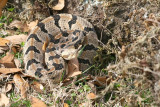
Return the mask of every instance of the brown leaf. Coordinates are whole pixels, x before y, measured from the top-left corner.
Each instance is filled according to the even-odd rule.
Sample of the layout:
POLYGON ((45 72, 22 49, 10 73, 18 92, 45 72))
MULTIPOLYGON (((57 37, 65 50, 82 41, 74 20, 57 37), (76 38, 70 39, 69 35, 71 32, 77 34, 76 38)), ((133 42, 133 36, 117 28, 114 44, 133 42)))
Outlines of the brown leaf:
POLYGON ((12 88, 12 84, 8 84, 8 82, 5 86, 5 92, 9 92, 12 88))
POLYGON ((65 80, 63 82, 64 87, 65 86, 71 83, 73 81, 69 78, 82 74, 81 70, 80 72, 79 69, 79 63, 77 58, 75 58, 70 60, 69 59, 68 66, 67 75, 65 80))
POLYGON ((124 59, 126 55, 126 48, 123 44, 120 55, 120 59, 124 59))
POLYGON ((88 98, 86 99, 96 99, 97 97, 98 96, 93 93, 89 93, 86 97, 88 98))
POLYGON ((68 73, 67 78, 76 76, 82 74, 81 70, 80 72, 79 69, 79 63, 77 58, 75 58, 71 60, 68 62, 68 73))
POLYGON ((9 40, 2 38, 0 38, 0 46, 8 46, 6 45, 10 43, 10 41, 9 40))
POLYGON ((95 77, 94 81, 95 79, 94 84, 100 86, 106 85, 106 82, 108 85, 111 81, 111 78, 103 77, 95 77))
POLYGON ((5 93, 8 92, 12 89, 12 84, 8 83, 7 83, 3 86, 2 91, 3 92, 5 93))
POLYGON ((14 82, 15 82, 15 86, 19 89, 21 90, 21 96, 22 98, 26 98, 27 96, 27 90, 29 86, 27 82, 18 74, 15 74, 13 78, 14 82))
POLYGON ((68 107, 70 106, 66 103, 64 103, 64 107, 68 107))
POLYGON ((47 107, 47 106, 44 102, 37 98, 33 97, 31 99, 31 103, 32 107, 47 107))
POLYGON ((2 9, 6 4, 8 0, 0 0, 0 8, 2 9))
POLYGON ((10 68, 16 68, 16 66, 14 62, 14 55, 9 52, 7 52, 6 56, 1 59, 0 58, 0 63, 2 63, 5 67, 10 68))
POLYGON ((2 9, 6 4, 8 0, 0 0, 0 18, 2 14, 2 9))
POLYGON ((1 46, 0 49, 0 54, 3 54, 5 52, 1 46))
POLYGON ((52 7, 50 7, 54 10, 62 10, 63 9, 65 4, 65 0, 59 0, 57 5, 52 7))
POLYGON ((29 29, 30 30, 31 30, 38 24, 38 20, 34 20, 36 21, 33 21, 27 24, 29 29))
POLYGON ((23 69, 15 68, 0 68, 0 73, 5 74, 14 73, 23 71, 21 70, 23 69))
POLYGON ((15 64, 17 68, 20 68, 21 67, 21 63, 19 59, 14 59, 15 64))
POLYGON ((0 96, 0 106, 3 107, 7 107, 7 106, 9 103, 9 99, 5 94, 1 93, 0 96))
POLYGON ((2 9, 0 7, 0 18, 2 14, 2 9))
POLYGON ((79 107, 88 107, 88 103, 81 103, 80 105, 79 103, 79 107))
POLYGON ((24 23, 20 21, 16 20, 15 20, 11 22, 9 26, 10 28, 14 28, 15 27, 19 29, 24 32, 28 32, 29 31, 29 27, 28 27, 27 23, 24 23))
POLYGON ((25 42, 28 36, 24 34, 22 34, 18 35, 8 36, 4 39, 8 40, 13 44, 22 44, 20 43, 25 42))
POLYGON ((37 91, 41 93, 43 93, 43 89, 44 89, 43 85, 36 81, 35 81, 31 84, 33 88, 37 91))

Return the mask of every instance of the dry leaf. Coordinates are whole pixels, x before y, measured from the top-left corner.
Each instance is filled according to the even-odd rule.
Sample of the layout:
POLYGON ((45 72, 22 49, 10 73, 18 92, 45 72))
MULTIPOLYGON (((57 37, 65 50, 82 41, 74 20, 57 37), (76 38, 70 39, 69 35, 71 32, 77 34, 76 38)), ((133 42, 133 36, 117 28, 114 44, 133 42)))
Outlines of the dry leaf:
POLYGON ((23 71, 21 70, 23 69, 15 68, 0 68, 0 73, 5 74, 14 73, 23 71))
POLYGON ((3 54, 5 52, 1 46, 0 49, 0 54, 3 54))
POLYGON ((123 44, 120 55, 120 59, 124 59, 126 55, 126 48, 123 44))
POLYGON ((32 84, 32 87, 37 91, 41 93, 43 93, 43 89, 44 89, 43 85, 36 81, 35 80, 32 84))
POLYGON ((24 32, 28 32, 29 31, 29 27, 28 27, 27 23, 24 23, 20 21, 16 20, 14 20, 14 22, 13 20, 9 26, 10 28, 14 28, 15 27, 19 29, 24 32))
POLYGON ((22 34, 18 35, 8 36, 4 39, 8 40, 13 44, 22 44, 20 43, 25 42, 28 36, 24 34, 22 34))
POLYGON ((20 68, 21 67, 21 63, 19 59, 14 59, 15 64, 17 68, 20 68))
POLYGON ((6 83, 2 89, 3 94, 4 93, 9 92, 12 88, 12 84, 8 83, 7 84, 6 83))
POLYGON ((70 106, 66 103, 64 103, 64 107, 68 107, 70 106))
POLYGON ((5 85, 5 92, 9 92, 12 88, 12 84, 9 84, 9 83, 5 85))
POLYGON ((94 84, 100 86, 102 86, 110 83, 111 82, 111 78, 103 77, 95 77, 95 79, 94 84))
POLYGON ((62 84, 63 83, 62 87, 63 86, 66 86, 72 83, 73 80, 68 78, 68 79, 63 80, 62 84))
POLYGON ((37 98, 33 97, 31 99, 31 103, 32 107, 47 107, 47 106, 44 102, 37 98))
POLYGON ((59 0, 57 5, 52 7, 50 5, 48 6, 54 10, 62 10, 63 9, 65 4, 65 0, 59 0))
POLYGON ((1 63, 7 68, 16 68, 16 66, 14 62, 14 55, 9 52, 7 52, 6 56, 1 59, 0 58, 0 63, 1 63))
POLYGON ((10 43, 10 41, 9 40, 2 38, 0 38, 0 46, 8 46, 6 45, 10 43))
POLYGON ((2 14, 2 9, 0 7, 0 18, 2 14))
POLYGON ((0 8, 2 9, 6 4, 8 0, 0 0, 0 8))
POLYGON ((9 99, 5 94, 1 93, 0 96, 0 107, 7 107, 7 106, 9 103, 9 99))
POLYGON ((63 85, 67 85, 71 83, 73 81, 69 78, 72 77, 82 74, 81 70, 80 72, 79 69, 79 63, 77 58, 73 58, 75 59, 69 60, 68 65, 68 69, 66 78, 63 82, 63 85))
POLYGON ((38 20, 34 21, 33 21, 27 24, 29 29, 30 30, 31 30, 38 24, 38 20))
POLYGON ((27 96, 27 90, 29 86, 27 82, 19 75, 17 74, 15 74, 13 78, 14 82, 15 82, 15 86, 19 89, 21 90, 21 96, 22 98, 26 98, 27 96))
POLYGON ((6 4, 8 0, 0 0, 0 18, 2 14, 2 9, 6 4))
POLYGON ((88 99, 96 99, 97 97, 94 93, 90 93, 86 96, 87 98, 88 99))
POLYGON ((79 63, 77 58, 75 58, 71 60, 68 62, 68 73, 67 78, 76 76, 82 74, 81 70, 80 72, 79 69, 79 63))
POLYGON ((87 102, 85 103, 79 104, 79 107, 88 107, 89 105, 87 102))

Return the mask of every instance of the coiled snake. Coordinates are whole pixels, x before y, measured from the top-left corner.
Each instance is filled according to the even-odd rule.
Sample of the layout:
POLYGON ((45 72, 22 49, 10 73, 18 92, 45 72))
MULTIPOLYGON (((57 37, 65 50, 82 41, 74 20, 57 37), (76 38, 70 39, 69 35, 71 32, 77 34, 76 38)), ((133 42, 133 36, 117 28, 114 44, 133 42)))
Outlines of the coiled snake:
POLYGON ((58 15, 51 16, 45 19, 39 23, 37 25, 30 33, 26 41, 24 48, 24 54, 25 72, 26 74, 36 78, 37 79, 44 80, 47 78, 53 79, 55 83, 56 82, 59 82, 65 68, 67 60, 69 60, 76 57, 80 49, 85 45, 85 46, 82 53, 78 59, 80 66, 80 70, 84 70, 89 67, 92 63, 93 62, 93 58, 96 54, 96 49, 98 45, 97 36, 93 27, 91 23, 90 23, 86 20, 80 17, 74 15, 68 14, 56 14, 58 15))

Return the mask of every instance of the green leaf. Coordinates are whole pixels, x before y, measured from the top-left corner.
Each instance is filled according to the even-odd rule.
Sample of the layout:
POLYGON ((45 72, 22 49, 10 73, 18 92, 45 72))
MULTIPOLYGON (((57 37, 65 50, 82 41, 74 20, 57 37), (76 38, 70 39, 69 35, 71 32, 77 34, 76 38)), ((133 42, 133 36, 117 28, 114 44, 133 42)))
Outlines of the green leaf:
POLYGON ((11 12, 14 11, 15 8, 7 8, 7 10, 11 12))

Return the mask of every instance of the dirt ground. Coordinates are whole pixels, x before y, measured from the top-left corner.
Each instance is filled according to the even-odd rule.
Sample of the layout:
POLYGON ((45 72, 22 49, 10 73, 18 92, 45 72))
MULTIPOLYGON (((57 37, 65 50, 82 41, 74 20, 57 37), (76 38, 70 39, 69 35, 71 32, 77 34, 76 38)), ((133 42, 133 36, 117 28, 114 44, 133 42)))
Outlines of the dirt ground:
MULTIPOLYGON (((56 0, 49 5, 50 0, 14 0, 16 1, 8 0, 8 2, 3 9, 0 21, 0 37, 10 36, 21 33, 26 34, 22 29, 13 28, 12 33, 7 31, 11 29, 9 26, 12 21, 17 20, 29 23, 36 20, 40 21, 49 16, 61 13, 68 13, 83 17, 93 24, 99 39, 99 48, 97 51, 97 56, 94 57, 95 63, 94 69, 88 73, 90 79, 81 81, 75 77, 73 81, 70 85, 63 86, 60 84, 52 87, 49 82, 44 85, 45 89, 43 92, 38 92, 34 90, 34 88, 29 87, 27 99, 23 100, 20 96, 20 91, 12 84, 12 88, 9 92, 5 93, 10 100, 9 105, 13 107, 20 106, 25 106, 30 107, 34 103, 29 99, 34 96, 44 102, 47 106, 58 107, 64 106, 65 107, 128 107, 143 107, 160 106, 160 0, 65 0, 65 7, 61 10, 54 10, 51 8, 57 4, 58 0, 56 0), (12 7, 14 11, 9 11, 12 7), (7 34, 3 32, 9 32, 7 34), (90 96, 91 92, 93 95, 90 96)), ((13 74, 1 75, 0 81, 0 88, 9 82, 13 80, 13 74)), ((32 84, 31 80, 25 77, 24 78, 28 83, 32 84)), ((6 56, 6 52, 0 55, 2 56, 6 56)), ((20 68, 23 68, 23 62, 22 64, 20 68)), ((23 60, 23 56, 19 57, 23 60)))

